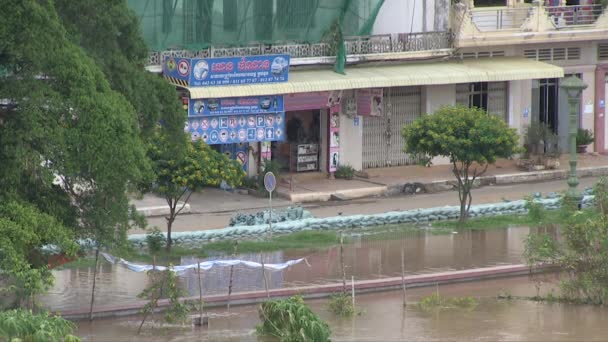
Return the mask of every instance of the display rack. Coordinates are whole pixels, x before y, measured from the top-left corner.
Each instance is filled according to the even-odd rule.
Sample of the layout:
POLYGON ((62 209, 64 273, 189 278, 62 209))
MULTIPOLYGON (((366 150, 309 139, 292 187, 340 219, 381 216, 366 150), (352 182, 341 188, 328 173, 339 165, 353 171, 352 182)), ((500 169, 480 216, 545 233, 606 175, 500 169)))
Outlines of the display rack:
POLYGON ((319 152, 318 144, 291 144, 291 170, 296 172, 313 171, 317 171, 319 168, 318 164, 319 152))

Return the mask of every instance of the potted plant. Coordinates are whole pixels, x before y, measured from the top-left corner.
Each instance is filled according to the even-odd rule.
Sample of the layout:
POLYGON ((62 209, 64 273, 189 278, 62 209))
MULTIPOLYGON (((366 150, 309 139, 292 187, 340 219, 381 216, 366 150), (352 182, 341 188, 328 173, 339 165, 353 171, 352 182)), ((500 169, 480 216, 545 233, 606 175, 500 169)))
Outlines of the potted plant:
POLYGON ((580 129, 579 127, 576 137, 577 153, 585 153, 588 145, 594 142, 594 138, 593 134, 590 130, 586 129, 580 129))

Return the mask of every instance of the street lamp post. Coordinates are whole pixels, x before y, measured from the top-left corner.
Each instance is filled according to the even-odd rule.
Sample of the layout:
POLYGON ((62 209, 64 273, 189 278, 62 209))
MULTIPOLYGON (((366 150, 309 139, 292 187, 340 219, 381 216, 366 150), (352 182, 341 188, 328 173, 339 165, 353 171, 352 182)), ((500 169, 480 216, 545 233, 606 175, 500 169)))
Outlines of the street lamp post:
POLYGON ((577 164, 576 143, 576 139, 578 128, 578 115, 579 99, 582 91, 588 87, 581 79, 575 76, 571 76, 566 78, 560 83, 560 87, 564 89, 568 96, 569 112, 569 152, 570 158, 569 162, 570 168, 570 173, 567 182, 569 187, 566 193, 566 201, 576 207, 579 206, 582 199, 582 194, 577 191, 577 186, 579 182, 576 169, 577 164))

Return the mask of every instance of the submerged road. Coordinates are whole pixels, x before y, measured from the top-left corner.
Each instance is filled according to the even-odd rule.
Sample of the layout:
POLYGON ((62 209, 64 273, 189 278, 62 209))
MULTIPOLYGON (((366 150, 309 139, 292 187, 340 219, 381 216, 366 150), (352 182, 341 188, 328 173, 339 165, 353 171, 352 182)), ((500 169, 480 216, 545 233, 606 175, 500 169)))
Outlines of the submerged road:
MULTIPOLYGON (((456 191, 441 192, 441 193, 368 198, 345 201, 337 201, 313 203, 302 205, 316 217, 327 217, 339 215, 374 214, 391 211, 451 205, 458 205, 458 196, 456 191)), ((179 215, 173 226, 173 231, 190 231, 223 228, 227 226, 231 217, 235 214, 235 209, 247 213, 262 210, 268 205, 267 199, 257 198, 251 196, 225 193, 219 198, 210 193, 193 196, 190 203, 194 214, 179 215), (225 206, 215 210, 206 210, 205 201, 209 202, 209 197, 216 198, 214 200, 227 202, 225 206)), ((499 186, 487 186, 473 190, 473 204, 500 202, 504 199, 513 200, 521 199, 535 192, 540 192, 544 195, 550 192, 559 192, 567 189, 567 185, 565 180, 547 182, 518 184, 499 186)), ((150 226, 158 226, 162 231, 167 224, 163 217, 151 217, 147 219, 150 226)), ((579 187, 581 191, 597 182, 599 178, 581 178, 579 187)), ((273 207, 278 210, 294 204, 282 199, 273 200, 273 207)), ((141 231, 134 230, 130 233, 141 233, 141 231)))

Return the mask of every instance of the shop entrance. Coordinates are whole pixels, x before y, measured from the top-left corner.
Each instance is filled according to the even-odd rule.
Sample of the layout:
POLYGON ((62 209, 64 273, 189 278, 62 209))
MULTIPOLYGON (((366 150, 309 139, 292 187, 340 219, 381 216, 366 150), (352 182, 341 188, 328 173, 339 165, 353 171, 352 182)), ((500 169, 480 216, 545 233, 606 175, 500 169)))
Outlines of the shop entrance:
POLYGON ((285 141, 280 141, 272 142, 271 147, 271 159, 279 164, 281 171, 296 173, 297 172, 320 171, 321 133, 321 115, 320 110, 306 110, 304 111, 298 111, 286 112, 285 116, 286 130, 286 137, 285 141))

